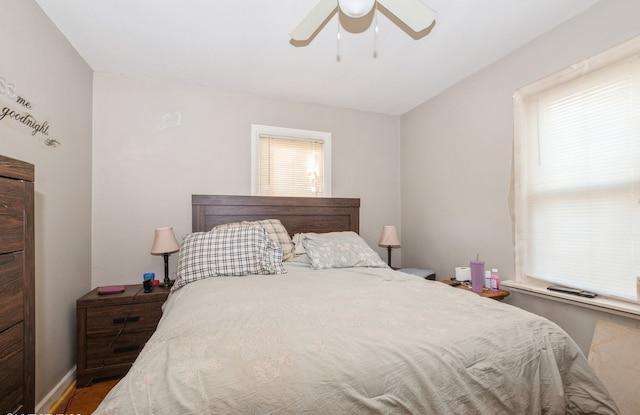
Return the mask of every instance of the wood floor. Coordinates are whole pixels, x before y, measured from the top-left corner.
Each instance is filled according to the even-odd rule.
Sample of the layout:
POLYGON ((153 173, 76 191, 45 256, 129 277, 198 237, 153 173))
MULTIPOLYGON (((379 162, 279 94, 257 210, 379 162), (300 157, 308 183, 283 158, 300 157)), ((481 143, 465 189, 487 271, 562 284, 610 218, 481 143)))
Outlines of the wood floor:
POLYGON ((101 381, 97 381, 85 388, 80 389, 76 389, 74 384, 70 389, 68 389, 59 401, 55 403, 50 412, 54 414, 64 414, 91 415, 110 390, 119 382, 120 378, 115 378, 101 381))

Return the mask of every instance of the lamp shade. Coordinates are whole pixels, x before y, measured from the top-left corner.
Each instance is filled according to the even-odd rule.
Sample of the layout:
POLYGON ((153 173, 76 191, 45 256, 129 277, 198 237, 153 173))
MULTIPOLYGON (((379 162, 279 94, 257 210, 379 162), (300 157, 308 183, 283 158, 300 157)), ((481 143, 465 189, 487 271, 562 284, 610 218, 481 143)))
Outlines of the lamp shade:
POLYGON ((384 225, 383 228, 381 237, 379 242, 379 246, 392 247, 400 247, 400 240, 397 231, 396 226, 390 225, 384 225))
POLYGON ((151 250, 151 254, 159 254, 172 253, 178 251, 180 247, 175 237, 174 232, 172 227, 164 227, 155 229, 155 235, 153 243, 151 250))

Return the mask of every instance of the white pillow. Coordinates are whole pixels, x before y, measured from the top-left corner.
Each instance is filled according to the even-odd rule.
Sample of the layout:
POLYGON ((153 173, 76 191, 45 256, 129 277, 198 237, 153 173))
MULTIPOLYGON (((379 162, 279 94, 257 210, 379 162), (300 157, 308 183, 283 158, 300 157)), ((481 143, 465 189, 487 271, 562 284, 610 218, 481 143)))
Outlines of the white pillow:
POLYGON ((306 253, 310 258, 312 267, 316 269, 358 267, 389 267, 372 248, 371 249, 361 237, 354 232, 347 231, 345 232, 335 232, 323 234, 317 234, 307 233, 303 234, 302 238, 306 253))
POLYGON ((294 244, 294 254, 297 255, 305 254, 306 253, 303 242, 303 233, 298 233, 293 235, 292 241, 294 244))

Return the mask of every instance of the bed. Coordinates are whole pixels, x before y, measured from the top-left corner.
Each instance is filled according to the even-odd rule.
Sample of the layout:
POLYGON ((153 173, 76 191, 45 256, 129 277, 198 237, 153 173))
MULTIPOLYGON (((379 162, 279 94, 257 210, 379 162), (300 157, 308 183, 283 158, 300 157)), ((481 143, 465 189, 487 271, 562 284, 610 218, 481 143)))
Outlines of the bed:
POLYGON ((192 195, 193 231, 182 243, 176 284, 163 309, 163 316, 157 329, 128 373, 99 405, 96 414, 551 414, 618 414, 618 409, 576 345, 556 324, 523 310, 461 290, 390 269, 358 236, 360 199, 338 198, 317 199, 266 197, 192 195), (259 266, 245 276, 218 276, 238 272, 228 268, 257 266, 244 263, 247 240, 259 240, 259 266), (266 224, 275 222, 285 227, 287 235, 275 236, 266 224), (226 254, 236 240, 244 241, 234 254, 226 254), (219 248, 223 239, 226 251, 210 252, 219 248), (201 276, 190 280, 188 269, 201 276))

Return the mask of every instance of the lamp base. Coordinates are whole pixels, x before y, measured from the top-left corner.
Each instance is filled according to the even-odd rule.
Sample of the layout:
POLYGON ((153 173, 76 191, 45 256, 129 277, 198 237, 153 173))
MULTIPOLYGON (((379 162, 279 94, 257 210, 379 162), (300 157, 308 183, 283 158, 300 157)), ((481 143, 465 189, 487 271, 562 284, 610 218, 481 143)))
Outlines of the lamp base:
POLYGON ((170 288, 174 284, 174 280, 169 279, 168 259, 169 255, 168 253, 164 253, 163 255, 164 259, 164 278, 163 282, 158 286, 165 288, 170 288))
POLYGON ((173 286, 175 281, 176 280, 164 279, 166 280, 159 284, 159 287, 165 288, 169 288, 173 286))

